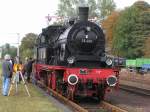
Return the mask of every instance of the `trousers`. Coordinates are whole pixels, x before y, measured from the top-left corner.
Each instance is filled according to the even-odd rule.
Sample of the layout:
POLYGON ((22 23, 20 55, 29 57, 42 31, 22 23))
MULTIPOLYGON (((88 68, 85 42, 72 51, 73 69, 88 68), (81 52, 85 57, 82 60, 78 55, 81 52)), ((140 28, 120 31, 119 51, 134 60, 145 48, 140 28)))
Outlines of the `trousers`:
POLYGON ((2 84, 3 82, 2 87, 2 94, 5 96, 9 95, 8 94, 9 89, 10 85, 10 81, 11 79, 7 77, 4 76, 3 79, 2 84))
POLYGON ((29 71, 27 71, 27 82, 31 82, 30 81, 31 72, 29 71))

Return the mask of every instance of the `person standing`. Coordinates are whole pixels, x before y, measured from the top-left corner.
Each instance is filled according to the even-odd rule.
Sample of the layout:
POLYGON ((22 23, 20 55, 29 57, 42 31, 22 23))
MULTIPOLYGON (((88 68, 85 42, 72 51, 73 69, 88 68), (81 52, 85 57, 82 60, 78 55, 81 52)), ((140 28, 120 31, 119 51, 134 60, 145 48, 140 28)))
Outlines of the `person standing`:
POLYGON ((28 61, 28 57, 26 57, 25 60, 24 66, 23 67, 22 74, 27 77, 27 67, 28 61))
POLYGON ((33 58, 29 58, 26 68, 27 78, 27 82, 29 83, 30 82, 30 78, 32 70, 32 65, 34 61, 34 60, 31 59, 33 58))
POLYGON ((2 84, 3 82, 2 87, 2 94, 5 96, 9 95, 8 94, 10 84, 12 76, 13 71, 11 62, 10 61, 11 58, 9 54, 7 54, 4 56, 4 60, 2 64, 2 70, 3 80, 2 84))

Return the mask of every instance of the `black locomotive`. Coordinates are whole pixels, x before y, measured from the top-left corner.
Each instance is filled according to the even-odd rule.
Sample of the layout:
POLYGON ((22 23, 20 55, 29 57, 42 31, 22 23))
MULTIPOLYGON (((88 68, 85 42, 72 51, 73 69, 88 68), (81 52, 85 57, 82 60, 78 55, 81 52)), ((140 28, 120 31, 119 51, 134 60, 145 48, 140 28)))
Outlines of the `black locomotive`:
POLYGON ((37 52, 38 62, 41 63, 53 65, 60 65, 74 67, 81 67, 79 66, 86 67, 105 67, 112 64, 112 60, 105 55, 105 37, 102 29, 96 24, 92 22, 88 21, 88 7, 79 7, 79 19, 71 19, 64 25, 52 25, 42 30, 42 32, 39 36, 37 40, 37 48, 38 54, 37 52))
POLYGON ((96 24, 92 22, 88 21, 88 7, 79 7, 79 19, 71 19, 64 25, 52 25, 42 30, 42 32, 37 39, 35 57, 36 55, 37 60, 34 66, 34 70, 35 80, 39 80, 45 84, 45 85, 67 97, 69 99, 74 100, 75 96, 83 96, 96 97, 101 100, 104 99, 104 95, 109 91, 113 88, 118 88, 118 84, 119 70, 115 67, 111 67, 115 64, 112 62, 118 62, 118 60, 113 60, 113 58, 107 56, 105 52, 105 37, 103 32, 101 28, 96 24))

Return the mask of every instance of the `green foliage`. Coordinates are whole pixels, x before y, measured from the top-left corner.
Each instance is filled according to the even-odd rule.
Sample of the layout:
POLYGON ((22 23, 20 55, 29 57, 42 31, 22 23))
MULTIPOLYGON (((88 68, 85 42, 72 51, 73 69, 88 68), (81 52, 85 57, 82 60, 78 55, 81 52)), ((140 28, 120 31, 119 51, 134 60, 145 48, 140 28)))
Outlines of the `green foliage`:
POLYGON ((97 9, 98 5, 95 0, 88 0, 89 12, 89 17, 93 18, 94 17, 99 17, 99 15, 100 15, 98 11, 100 9, 97 9))
MULTIPOLYGON (((144 54, 143 50, 144 48, 144 43, 146 38, 150 33, 150 29, 149 31, 150 25, 150 15, 148 11, 148 13, 144 10, 142 10, 146 8, 142 8, 141 9, 141 4, 140 6, 135 4, 131 7, 128 8, 123 11, 122 12, 115 27, 113 35, 114 36, 113 43, 113 53, 116 55, 118 55, 129 58, 133 58, 142 57, 144 54)), ((142 6, 144 7, 146 5, 142 6)))
POLYGON ((113 34, 113 29, 115 26, 118 19, 120 15, 120 12, 116 11, 115 11, 111 13, 106 19, 102 21, 102 25, 101 23, 103 29, 105 32, 106 46, 105 45, 106 49, 110 50, 105 52, 110 53, 112 54, 112 50, 111 52, 112 48, 111 50, 112 46, 113 34))
POLYGON ((80 1, 76 0, 61 0, 59 1, 60 3, 58 5, 57 15, 64 17, 73 16, 77 14, 77 8, 76 4, 80 1))
POLYGON ((61 0, 58 2, 60 2, 58 6, 57 15, 63 17, 76 17, 78 13, 78 7, 81 6, 89 6, 90 10, 89 8, 89 16, 90 18, 97 17, 101 19, 103 19, 110 14, 110 12, 114 10, 115 8, 115 4, 113 0, 61 0))
POLYGON ((25 59, 25 57, 33 57, 34 51, 35 39, 36 41, 37 35, 33 33, 29 33, 27 34, 26 34, 24 38, 22 40, 20 48, 20 54, 22 59, 25 59))
POLYGON ((3 58, 5 54, 10 54, 12 56, 10 57, 15 57, 17 54, 17 48, 13 46, 9 46, 11 45, 7 43, 6 44, 2 46, 2 56, 3 58))
POLYGON ((114 11, 116 6, 113 0, 98 0, 98 7, 100 11, 100 17, 103 19, 109 15, 110 15, 112 11, 114 11))

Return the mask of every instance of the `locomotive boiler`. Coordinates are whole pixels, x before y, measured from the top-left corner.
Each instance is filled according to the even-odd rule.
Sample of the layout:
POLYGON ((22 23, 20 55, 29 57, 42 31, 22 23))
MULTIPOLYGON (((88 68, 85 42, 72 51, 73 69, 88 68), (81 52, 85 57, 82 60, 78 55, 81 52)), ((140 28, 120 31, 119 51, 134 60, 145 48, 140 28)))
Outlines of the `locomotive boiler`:
POLYGON ((69 98, 73 100, 77 96, 85 96, 96 97, 101 100, 102 100, 107 92, 111 88, 117 87, 118 83, 118 77, 119 73, 118 69, 113 66, 114 64, 113 59, 106 55, 105 50, 105 36, 100 26, 88 20, 88 13, 89 7, 79 7, 79 18, 72 18, 70 19, 62 25, 51 25, 41 31, 43 32, 38 36, 36 43, 35 51, 36 63, 34 67, 34 71, 36 80, 40 80, 41 81, 54 90, 69 98))

